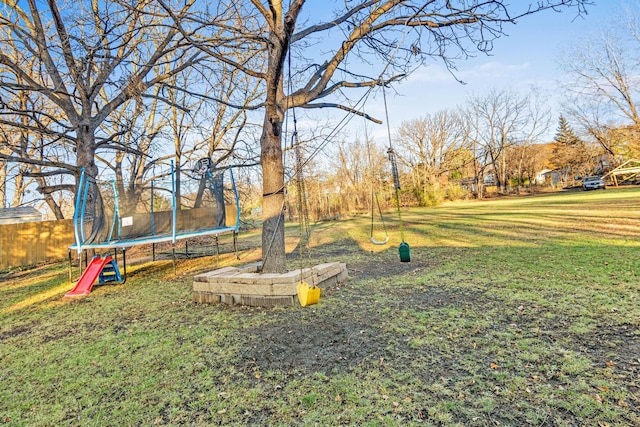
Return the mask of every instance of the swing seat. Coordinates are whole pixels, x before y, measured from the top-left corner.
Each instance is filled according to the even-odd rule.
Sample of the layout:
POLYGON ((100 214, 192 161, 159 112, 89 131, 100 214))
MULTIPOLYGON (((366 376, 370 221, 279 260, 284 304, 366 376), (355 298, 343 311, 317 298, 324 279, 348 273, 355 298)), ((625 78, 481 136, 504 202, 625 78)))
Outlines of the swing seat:
POLYGON ((309 286, 306 282, 302 281, 297 285, 297 294, 300 304, 304 307, 308 305, 317 304, 319 301, 321 290, 319 287, 313 286, 309 286))
POLYGON ((410 262, 410 247, 408 243, 404 242, 402 242, 399 247, 399 251, 400 259, 401 262, 410 262))
POLYGON ((371 242, 375 245, 383 245, 387 244, 389 240, 389 236, 387 235, 384 241, 378 241, 373 237, 370 238, 371 242))

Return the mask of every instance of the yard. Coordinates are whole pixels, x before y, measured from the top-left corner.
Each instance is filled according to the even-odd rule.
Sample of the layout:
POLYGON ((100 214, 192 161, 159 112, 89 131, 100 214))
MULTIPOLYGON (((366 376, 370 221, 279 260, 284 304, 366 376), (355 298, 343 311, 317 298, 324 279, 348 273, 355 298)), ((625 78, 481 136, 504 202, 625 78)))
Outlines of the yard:
MULTIPOLYGON (((622 426, 640 424, 640 188, 572 192, 458 203, 403 212, 407 242, 411 245, 411 263, 398 262, 399 229, 396 217, 390 212, 385 217, 391 240, 385 247, 370 244, 368 216, 315 224, 312 230, 312 261, 291 253, 290 267, 338 260, 348 265, 350 281, 326 290, 318 305, 266 309, 219 305, 199 305, 191 302, 192 275, 212 268, 216 257, 182 260, 175 275, 171 261, 145 262, 131 267, 127 284, 96 287, 88 297, 70 300, 62 297, 71 287, 64 264, 0 274, 0 423, 18 426, 80 425, 84 426, 191 425, 376 426, 380 425, 505 426, 622 426)), ((240 236, 241 261, 225 254, 218 266, 254 261, 259 256, 257 231, 240 236)), ((289 246, 295 247, 296 226, 287 227, 289 246)))

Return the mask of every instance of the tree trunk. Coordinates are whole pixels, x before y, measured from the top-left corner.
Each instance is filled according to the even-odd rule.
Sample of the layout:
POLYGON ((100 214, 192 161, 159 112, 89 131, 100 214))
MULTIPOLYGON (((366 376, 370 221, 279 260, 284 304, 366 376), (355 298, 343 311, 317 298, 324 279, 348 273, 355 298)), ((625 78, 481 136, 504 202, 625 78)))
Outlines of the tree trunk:
POLYGON ((262 248, 263 272, 268 273, 286 273, 284 222, 284 169, 281 144, 281 134, 283 115, 275 105, 268 104, 261 139, 261 162, 263 174, 263 217, 262 248))
POLYGON ((267 273, 286 273, 286 262, 284 224, 284 168, 281 143, 282 139, 282 126, 285 108, 283 85, 283 75, 285 58, 289 47, 290 38, 295 26, 295 20, 304 2, 297 0, 290 4, 288 13, 282 16, 282 2, 273 2, 272 9, 274 26, 270 33, 268 48, 269 52, 266 77, 265 116, 261 138, 261 162, 263 177, 263 193, 262 272, 267 273))

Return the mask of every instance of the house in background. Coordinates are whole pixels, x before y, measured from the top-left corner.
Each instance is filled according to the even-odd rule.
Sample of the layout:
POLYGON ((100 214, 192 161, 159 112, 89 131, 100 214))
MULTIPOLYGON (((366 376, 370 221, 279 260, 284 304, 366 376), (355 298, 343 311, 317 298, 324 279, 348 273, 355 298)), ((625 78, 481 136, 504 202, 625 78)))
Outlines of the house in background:
POLYGON ((34 208, 29 206, 25 206, 23 207, 17 207, 0 209, 0 225, 5 224, 10 224, 32 222, 38 222, 42 221, 43 217, 41 212, 34 208))
POLYGON ((542 185, 547 184, 556 185, 559 180, 559 172, 555 170, 549 169, 543 169, 537 173, 534 179, 534 183, 537 185, 542 185))

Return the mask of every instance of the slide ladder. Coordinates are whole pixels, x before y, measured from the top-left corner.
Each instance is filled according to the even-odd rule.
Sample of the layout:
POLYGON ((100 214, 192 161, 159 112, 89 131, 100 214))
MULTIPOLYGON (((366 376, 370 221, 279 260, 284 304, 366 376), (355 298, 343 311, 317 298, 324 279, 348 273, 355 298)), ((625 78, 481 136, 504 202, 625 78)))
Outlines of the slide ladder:
POLYGON ((91 261, 78 281, 73 289, 64 295, 67 297, 84 296, 89 294, 97 279, 100 285, 107 282, 117 281, 120 282, 122 281, 120 273, 116 263, 113 259, 111 255, 107 255, 103 258, 100 256, 95 256, 91 261))
MULTIPOLYGON (((121 275, 115 260, 114 259, 110 259, 104 266, 98 278, 98 282, 100 285, 104 284, 108 282, 123 282, 121 275)), ((108 254, 105 258, 112 257, 108 254)))

